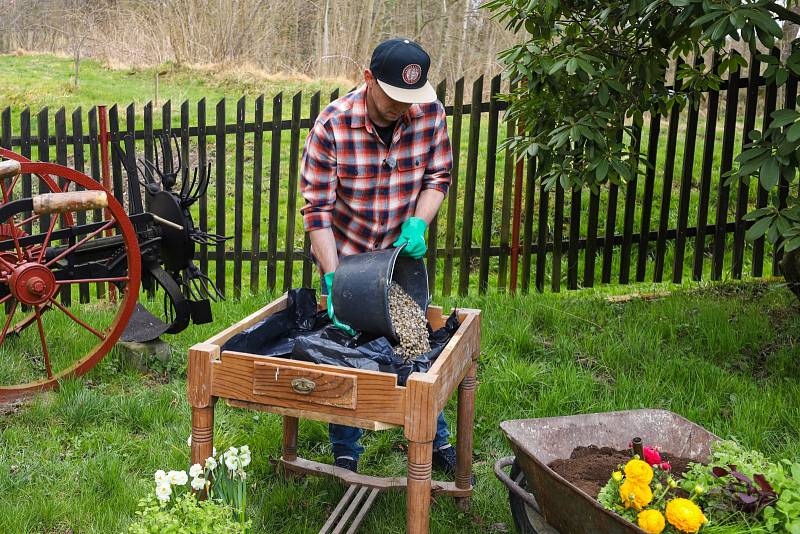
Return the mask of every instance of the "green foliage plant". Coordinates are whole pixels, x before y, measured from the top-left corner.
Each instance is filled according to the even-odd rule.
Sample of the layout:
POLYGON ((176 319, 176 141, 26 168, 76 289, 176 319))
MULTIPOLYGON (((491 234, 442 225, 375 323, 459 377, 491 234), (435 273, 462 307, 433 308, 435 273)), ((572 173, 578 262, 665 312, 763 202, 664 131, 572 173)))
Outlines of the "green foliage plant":
MULTIPOLYGON (((728 46, 731 41, 744 42, 768 68, 765 73, 766 83, 782 87, 791 74, 800 75, 800 48, 796 39, 786 59, 758 52, 772 48, 783 36, 782 22, 800 23, 800 15, 791 11, 797 0, 782 2, 763 0, 490 0, 483 6, 520 37, 517 44, 499 54, 514 88, 505 96, 509 103, 508 120, 521 120, 524 130, 505 142, 517 155, 537 158, 537 176, 548 189, 559 183, 565 189, 588 187, 595 193, 606 183, 625 184, 646 166, 637 141, 645 113, 667 115, 674 106, 699 105, 704 91, 721 88, 721 75, 747 66, 747 60, 728 46), (674 67, 676 82, 668 84, 667 77, 674 67), (680 59, 694 57, 690 65, 680 59), (713 62, 702 59, 713 54, 713 62)), ((800 164, 800 113, 794 109, 778 109, 764 132, 748 132, 750 142, 740 156, 729 180, 758 177, 763 188, 774 196, 772 206, 752 212, 748 217, 755 222, 746 234, 751 240, 766 234, 769 240, 788 251, 800 248, 800 209, 796 183, 800 164), (785 207, 775 200, 782 185, 789 196, 785 207)))

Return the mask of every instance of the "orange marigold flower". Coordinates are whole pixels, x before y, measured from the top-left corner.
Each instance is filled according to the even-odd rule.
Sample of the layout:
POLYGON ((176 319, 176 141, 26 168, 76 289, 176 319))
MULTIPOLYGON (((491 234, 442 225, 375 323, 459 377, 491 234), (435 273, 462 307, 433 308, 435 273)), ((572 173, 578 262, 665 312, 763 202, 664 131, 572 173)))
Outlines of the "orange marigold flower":
POLYGON ((621 485, 619 491, 621 499, 626 509, 632 507, 640 510, 646 506, 652 501, 653 495, 649 486, 640 484, 631 479, 626 479, 621 485))
POLYGON ((639 527, 649 534, 659 534, 665 529, 665 521, 664 517, 660 511, 652 509, 648 509, 639 513, 637 517, 639 527))
POLYGON ((653 470, 651 466, 644 461, 635 459, 628 461, 624 468, 626 477, 640 485, 648 485, 651 481, 653 477, 653 470))
POLYGON ((670 501, 666 507, 666 518, 669 523, 681 532, 692 533, 696 533, 707 520, 701 509, 693 502, 684 498, 677 498, 670 501))

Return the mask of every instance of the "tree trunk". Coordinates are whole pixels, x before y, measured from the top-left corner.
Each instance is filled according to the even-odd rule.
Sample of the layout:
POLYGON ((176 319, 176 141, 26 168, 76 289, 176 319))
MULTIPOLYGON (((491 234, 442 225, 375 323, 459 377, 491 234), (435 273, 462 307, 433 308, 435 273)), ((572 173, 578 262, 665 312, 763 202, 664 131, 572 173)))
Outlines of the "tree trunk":
POLYGON ((780 270, 788 284, 791 291, 800 299, 800 249, 796 249, 791 252, 785 254, 780 263, 780 270))

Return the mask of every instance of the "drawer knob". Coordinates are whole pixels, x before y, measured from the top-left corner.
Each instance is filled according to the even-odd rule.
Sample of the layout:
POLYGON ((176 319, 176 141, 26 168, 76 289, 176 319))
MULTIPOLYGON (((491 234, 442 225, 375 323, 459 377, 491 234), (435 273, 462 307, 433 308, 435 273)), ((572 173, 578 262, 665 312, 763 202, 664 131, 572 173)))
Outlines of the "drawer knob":
POLYGON ((297 393, 302 394, 309 394, 314 391, 316 386, 315 382, 309 379, 305 378, 296 378, 291 381, 291 386, 293 390, 297 393))

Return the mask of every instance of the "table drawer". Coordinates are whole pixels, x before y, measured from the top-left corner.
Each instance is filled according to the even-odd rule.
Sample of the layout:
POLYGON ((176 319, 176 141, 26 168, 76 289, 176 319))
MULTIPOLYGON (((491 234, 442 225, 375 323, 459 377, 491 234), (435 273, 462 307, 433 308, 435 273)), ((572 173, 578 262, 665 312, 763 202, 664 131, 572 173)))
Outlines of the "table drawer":
POLYGON ((305 405, 322 405, 355 410, 357 403, 357 376, 327 371, 271 363, 259 361, 255 361, 253 371, 253 395, 265 399, 269 398, 287 400, 297 403, 297 407, 305 405))

